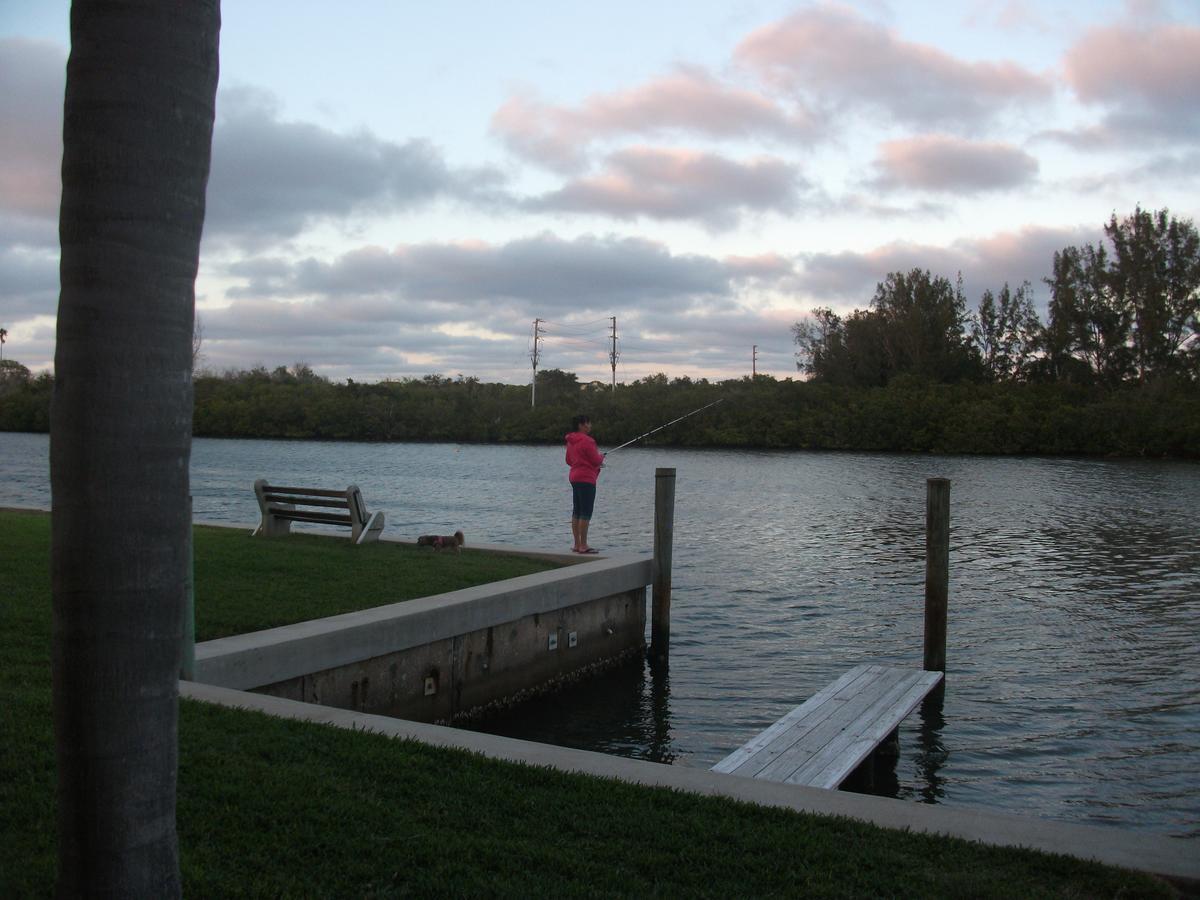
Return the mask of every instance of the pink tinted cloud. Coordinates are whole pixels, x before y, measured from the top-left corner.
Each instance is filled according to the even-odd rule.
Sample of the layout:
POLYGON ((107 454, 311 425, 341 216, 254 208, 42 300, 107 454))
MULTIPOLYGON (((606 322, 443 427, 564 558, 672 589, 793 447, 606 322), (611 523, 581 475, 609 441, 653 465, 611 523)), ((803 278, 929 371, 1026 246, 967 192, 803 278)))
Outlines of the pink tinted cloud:
POLYGON ((1132 27, 1116 26, 1091 29, 1064 57, 1065 77, 1077 96, 1084 102, 1108 106, 1113 113, 1110 125, 1155 126, 1167 131, 1200 130, 1200 28, 1177 24, 1166 24, 1153 27, 1132 27))
POLYGON ((1028 226, 1018 230, 974 238, 964 238, 943 246, 904 241, 896 241, 862 252, 851 251, 807 254, 802 260, 802 269, 796 280, 798 289, 814 297, 819 304, 866 308, 877 285, 890 272, 919 268, 952 279, 962 273, 968 306, 974 306, 985 289, 997 290, 1005 281, 1014 287, 1028 279, 1032 284, 1039 304, 1044 304, 1046 296, 1042 279, 1050 274, 1054 253, 1064 247, 1096 240, 1101 228, 1028 226))
POLYGON ((946 135, 927 135, 920 137, 886 142, 881 145, 875 165, 880 173, 874 184, 888 188, 903 188, 936 191, 971 192, 1006 189, 1023 185, 1034 179, 1038 171, 1038 161, 1029 154, 1009 144, 966 140, 946 135))
POLYGON ((723 84, 696 67, 682 67, 673 73, 629 90, 591 96, 576 108, 549 104, 529 95, 512 96, 492 117, 491 128, 515 153, 560 171, 575 171, 584 163, 589 145, 594 141, 621 135, 646 135, 679 132, 724 139, 763 135, 783 140, 804 140, 814 136, 816 123, 803 113, 792 113, 758 93, 723 84))
POLYGON ((679 149, 636 147, 610 154, 603 171, 596 175, 578 178, 530 203, 533 208, 609 215, 620 218, 697 219, 716 229, 732 226, 744 211, 791 211, 796 207, 804 182, 793 167, 779 158, 764 156, 745 161, 732 160, 715 154, 679 149))
POLYGON ((851 9, 831 4, 802 10, 749 34, 734 51, 736 60, 775 84, 832 106, 881 108, 898 121, 923 124, 952 123, 973 127, 992 118, 1001 108, 1049 99, 1052 90, 1048 79, 1011 62, 966 62, 930 46, 906 41, 885 27, 866 20, 851 9))

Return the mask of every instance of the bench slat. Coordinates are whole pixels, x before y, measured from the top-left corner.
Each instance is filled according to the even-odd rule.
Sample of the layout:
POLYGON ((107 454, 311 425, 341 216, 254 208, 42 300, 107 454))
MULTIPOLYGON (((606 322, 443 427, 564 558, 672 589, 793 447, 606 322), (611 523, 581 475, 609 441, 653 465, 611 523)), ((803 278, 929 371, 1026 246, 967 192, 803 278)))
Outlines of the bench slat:
POLYGON ((321 497, 340 497, 345 498, 347 492, 344 490, 337 490, 295 487, 265 485, 263 489, 265 493, 278 493, 297 494, 321 497))
POLYGON ((333 500, 266 493, 263 498, 269 503, 286 503, 307 506, 314 506, 345 509, 349 509, 349 502, 344 496, 340 499, 333 500))
POLYGON ((269 511, 271 515, 277 518, 294 521, 329 524, 353 525, 350 515, 338 515, 333 513, 299 510, 290 510, 271 507, 269 511))
POLYGON ((902 669, 867 664, 853 668, 716 765, 712 770, 774 781, 835 788, 878 746, 943 678, 942 673, 902 669))

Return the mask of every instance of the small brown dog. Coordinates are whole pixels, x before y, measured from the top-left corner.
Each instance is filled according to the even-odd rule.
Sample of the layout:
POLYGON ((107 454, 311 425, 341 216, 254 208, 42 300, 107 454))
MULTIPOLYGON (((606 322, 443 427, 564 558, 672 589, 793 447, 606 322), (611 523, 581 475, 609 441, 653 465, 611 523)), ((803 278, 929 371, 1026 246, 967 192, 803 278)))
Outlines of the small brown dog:
POLYGON ((453 548, 456 553, 461 552, 461 548, 465 543, 463 532, 459 530, 452 535, 422 535, 417 538, 417 547, 431 546, 435 551, 453 548))

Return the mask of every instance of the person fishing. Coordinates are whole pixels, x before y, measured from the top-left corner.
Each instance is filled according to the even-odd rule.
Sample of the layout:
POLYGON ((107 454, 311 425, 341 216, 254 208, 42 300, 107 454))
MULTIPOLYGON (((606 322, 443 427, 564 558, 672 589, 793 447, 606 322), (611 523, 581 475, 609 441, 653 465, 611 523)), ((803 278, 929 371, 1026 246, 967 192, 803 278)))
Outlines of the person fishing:
POLYGON ((597 550, 588 544, 588 531, 593 513, 599 472, 604 463, 604 456, 598 449, 595 441, 590 435, 592 428, 590 417, 586 415, 577 415, 572 420, 572 430, 565 435, 566 450, 565 461, 569 467, 569 479, 572 489, 572 512, 571 525, 574 542, 572 552, 584 554, 597 554, 597 550))

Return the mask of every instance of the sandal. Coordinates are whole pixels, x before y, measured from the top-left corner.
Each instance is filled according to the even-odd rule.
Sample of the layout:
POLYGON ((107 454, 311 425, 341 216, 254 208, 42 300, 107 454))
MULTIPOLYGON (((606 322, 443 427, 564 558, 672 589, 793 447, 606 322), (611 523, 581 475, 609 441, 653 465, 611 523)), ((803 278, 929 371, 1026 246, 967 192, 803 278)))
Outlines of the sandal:
POLYGON ((590 547, 584 550, 576 551, 576 552, 587 555, 590 554, 594 555, 600 552, 595 548, 590 547))

